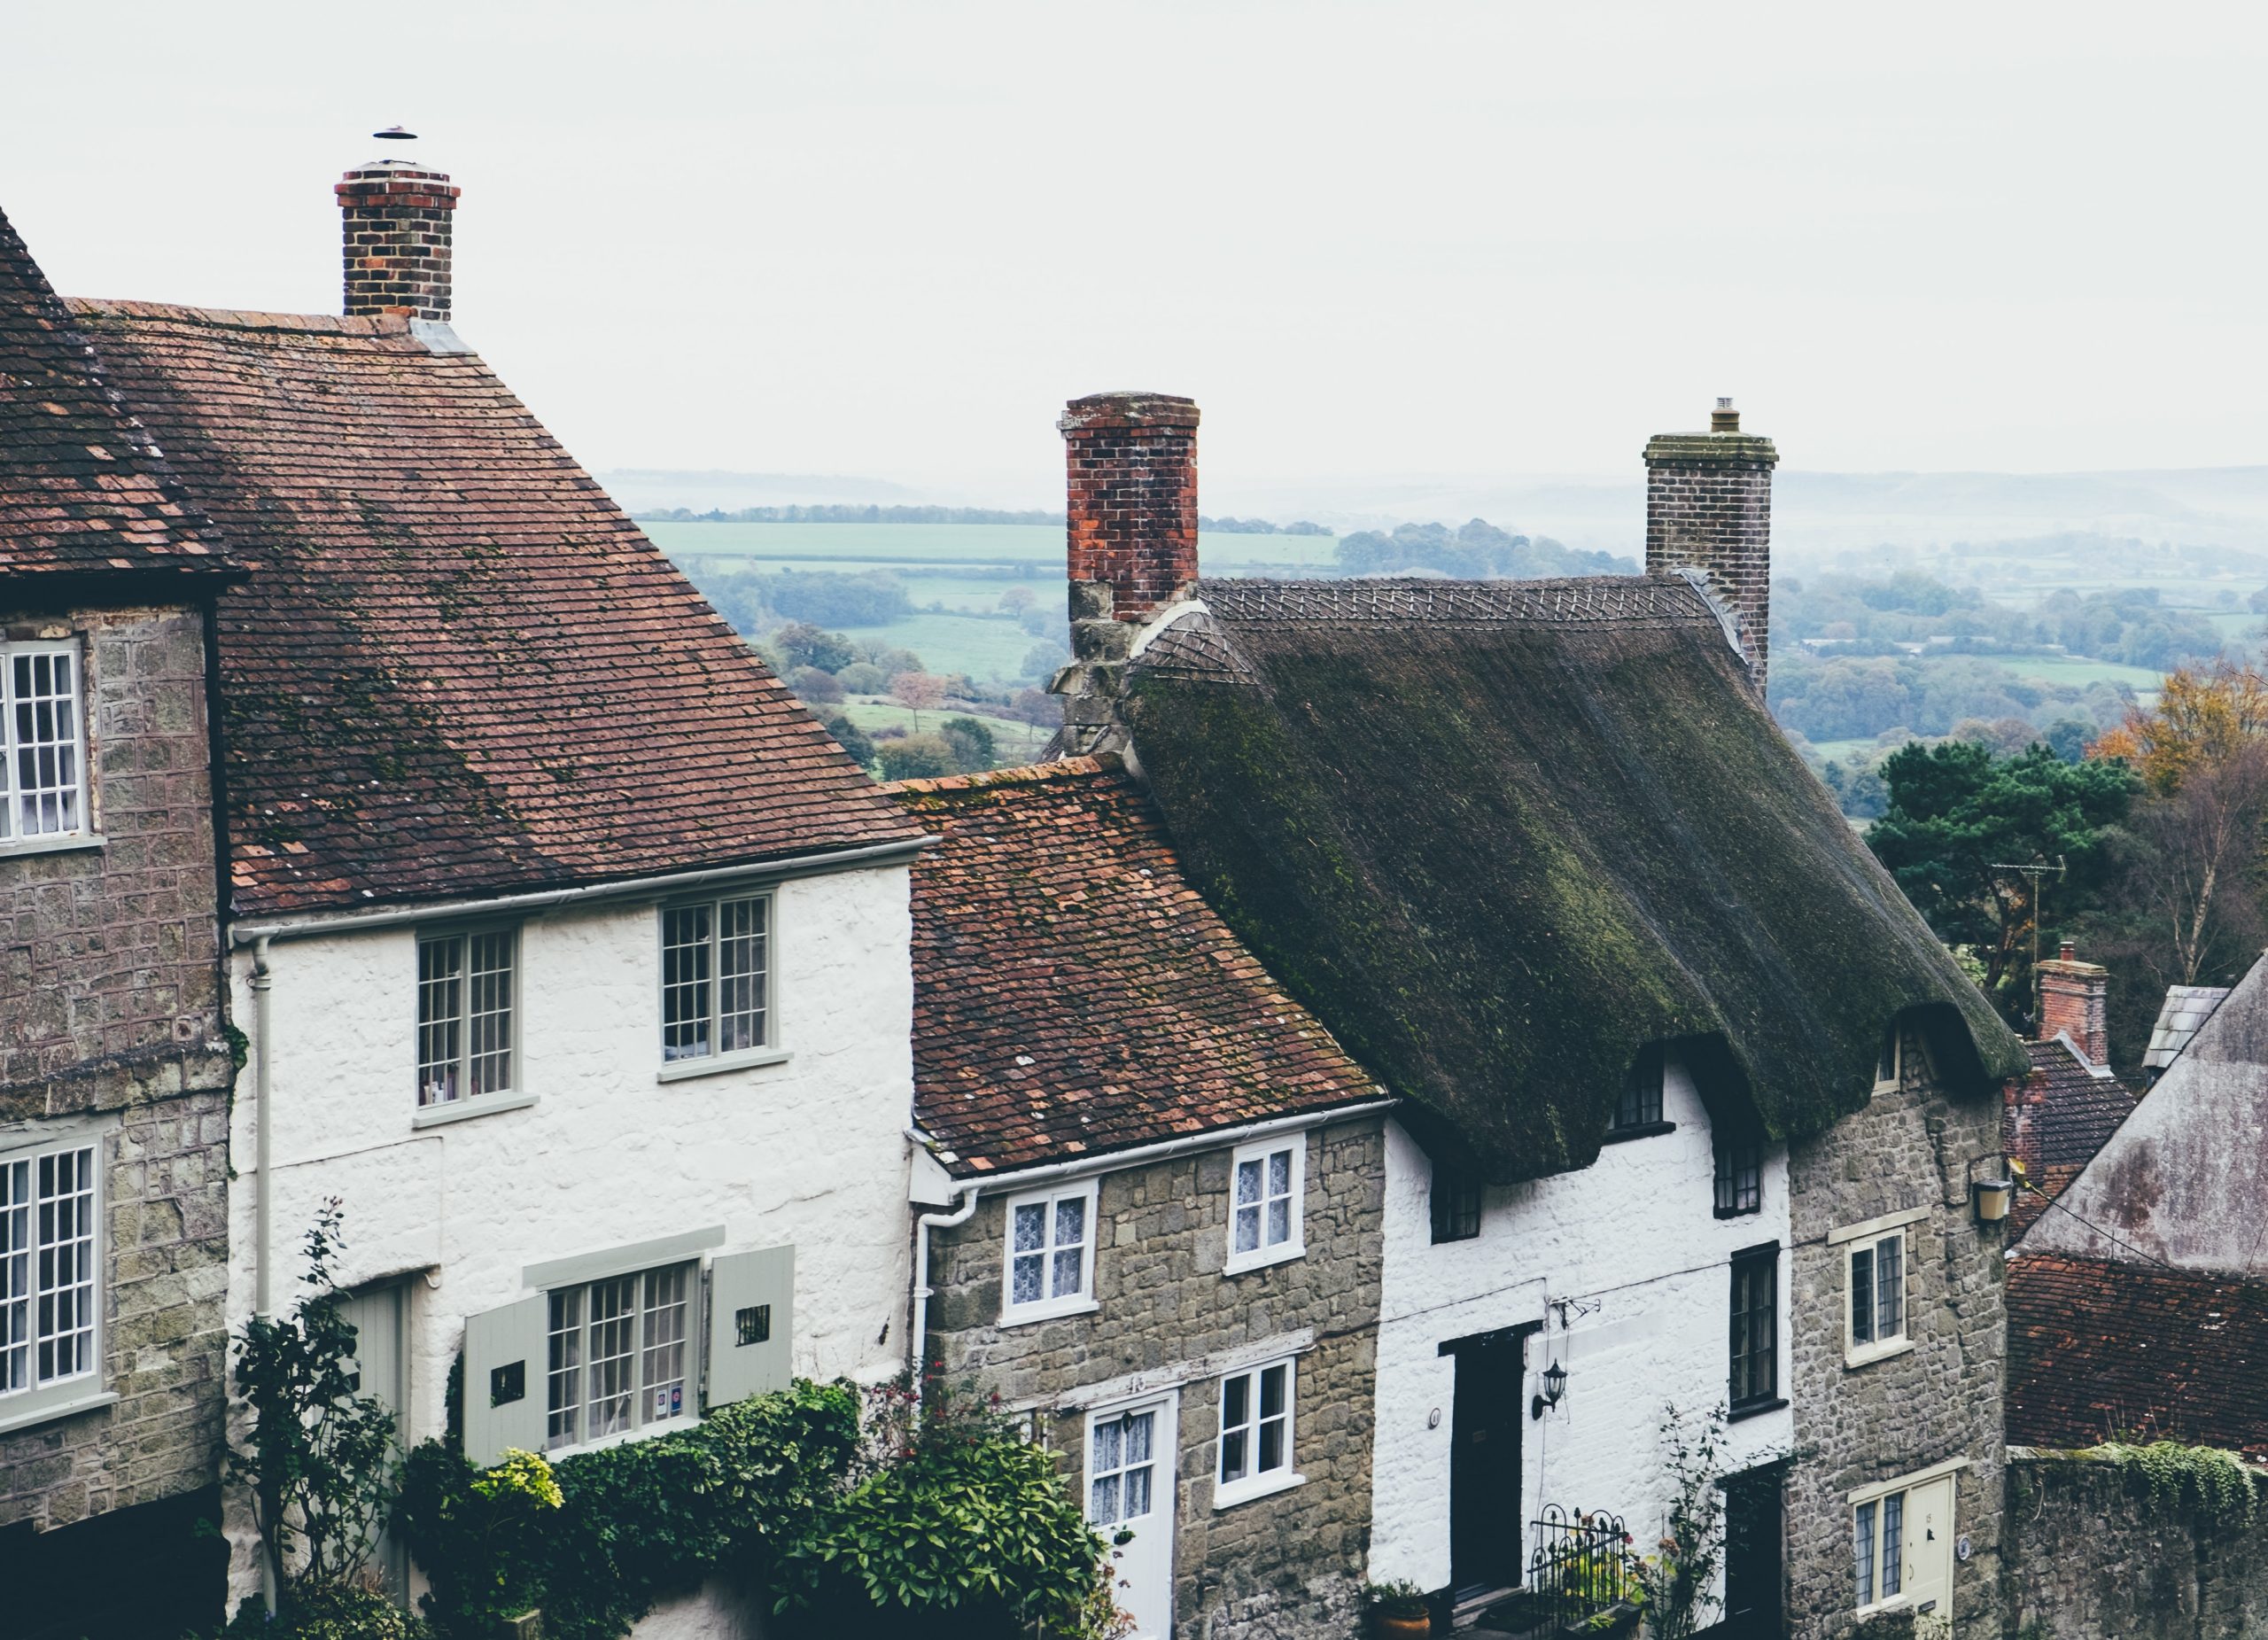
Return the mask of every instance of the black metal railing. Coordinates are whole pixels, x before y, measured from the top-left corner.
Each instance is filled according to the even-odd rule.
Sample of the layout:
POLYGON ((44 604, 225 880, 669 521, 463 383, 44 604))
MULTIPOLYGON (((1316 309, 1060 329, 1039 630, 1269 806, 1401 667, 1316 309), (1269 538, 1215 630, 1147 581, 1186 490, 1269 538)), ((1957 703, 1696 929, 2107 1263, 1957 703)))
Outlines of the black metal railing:
POLYGON ((1635 1588, 1629 1535, 1621 1518, 1605 1512, 1567 1512, 1549 1504, 1531 1525, 1536 1541, 1529 1559, 1526 1605, 1536 1626, 1548 1631, 1580 1624, 1631 1597, 1635 1588))

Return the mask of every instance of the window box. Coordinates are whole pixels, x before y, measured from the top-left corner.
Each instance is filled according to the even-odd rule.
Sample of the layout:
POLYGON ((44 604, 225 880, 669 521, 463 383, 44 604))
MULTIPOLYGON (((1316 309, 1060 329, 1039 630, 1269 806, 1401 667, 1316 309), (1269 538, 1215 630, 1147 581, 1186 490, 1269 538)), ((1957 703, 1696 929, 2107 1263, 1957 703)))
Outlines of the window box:
POLYGON ((1230 1275, 1303 1256, 1304 1134, 1238 1146, 1232 1154, 1228 1252, 1223 1272, 1230 1275))
POLYGON ((1214 1505, 1216 1510, 1233 1506, 1304 1483, 1293 1465, 1295 1362, 1285 1359, 1229 1373, 1222 1379, 1214 1505))
POLYGON ((663 907, 660 916, 662 1052, 664 1072, 691 1062, 726 1060, 776 1047, 771 944, 774 896, 768 891, 697 900, 663 907))
POLYGON ((93 835, 87 784, 86 730, 80 646, 74 640, 0 642, 0 852, 98 845, 100 839, 93 835))
POLYGON ((1054 1189, 1013 1196, 1006 1201, 1001 1325, 1016 1325, 1092 1310, 1097 1307, 1093 1294, 1093 1258, 1098 1185, 1091 1179, 1054 1189))

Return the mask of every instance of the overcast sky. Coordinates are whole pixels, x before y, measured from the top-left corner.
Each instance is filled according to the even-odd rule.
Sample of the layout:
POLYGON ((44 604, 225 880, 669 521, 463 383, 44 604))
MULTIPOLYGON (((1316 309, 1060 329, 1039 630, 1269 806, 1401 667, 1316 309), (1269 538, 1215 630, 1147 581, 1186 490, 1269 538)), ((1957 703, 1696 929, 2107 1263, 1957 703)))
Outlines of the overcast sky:
POLYGON ((456 4, 381 10, 220 0, 63 6, 4 0, 0 202, 65 292, 307 312, 337 307, 335 180, 397 121, 459 183, 457 325, 589 465, 874 475, 961 499, 1060 501, 1056 412, 1067 395, 1126 385, 1189 393, 1201 401, 1208 496, 1249 479, 1631 471, 1648 433, 1700 424, 1713 394, 1732 393, 1793 468, 2060 470, 2251 463, 2268 458, 2264 338, 2268 28, 2259 7, 1548 4, 456 4))

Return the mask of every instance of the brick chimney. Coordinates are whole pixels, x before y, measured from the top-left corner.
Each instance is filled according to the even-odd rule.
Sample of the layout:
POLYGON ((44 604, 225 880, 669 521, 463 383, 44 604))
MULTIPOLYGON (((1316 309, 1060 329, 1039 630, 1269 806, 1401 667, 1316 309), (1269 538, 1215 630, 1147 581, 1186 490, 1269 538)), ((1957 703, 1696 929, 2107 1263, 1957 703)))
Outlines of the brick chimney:
POLYGON ((2067 940, 2061 944, 2057 958, 2039 963, 2039 1040, 2048 1041, 2064 1033, 2093 1066, 2109 1065, 2107 1013, 2108 969, 2100 965, 2077 960, 2074 944, 2067 940))
POLYGON ((1684 568, 1699 571, 1716 600, 1737 620, 1740 645, 1759 694, 1766 683, 1768 642, 1770 501, 1776 451, 1770 439, 1740 432, 1738 413, 1729 399, 1719 399, 1707 432, 1659 434, 1650 440, 1643 454, 1648 470, 1646 570, 1659 575, 1684 568))
POLYGON ((1197 405, 1186 397, 1119 391, 1072 400, 1057 424, 1067 443, 1067 552, 1072 661, 1049 685, 1065 699, 1065 728, 1053 743, 1059 752, 1072 756, 1123 748, 1126 739, 1116 711, 1120 682, 1132 641, 1147 618, 1198 578, 1197 405))
POLYGON ((394 315, 445 323, 450 319, 453 216, 461 190, 442 173, 402 160, 377 160, 346 173, 335 189, 344 216, 345 313, 349 315, 394 315))

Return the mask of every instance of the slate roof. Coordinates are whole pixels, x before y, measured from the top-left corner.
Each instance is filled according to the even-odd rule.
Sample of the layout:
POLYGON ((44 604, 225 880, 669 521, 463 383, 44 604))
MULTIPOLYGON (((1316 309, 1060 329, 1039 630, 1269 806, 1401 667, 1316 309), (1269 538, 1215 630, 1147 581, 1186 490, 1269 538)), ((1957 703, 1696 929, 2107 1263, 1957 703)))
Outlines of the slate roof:
POLYGON ((2093 1445, 2121 1431, 2161 1435, 2268 1457, 2268 1285, 2228 1276, 2030 1253, 2009 1262, 2008 1288, 2009 1348, 2007 1432, 2011 1443, 2061 1448, 2093 1445))
POLYGON ((2113 1076, 2094 1075, 2078 1055, 2061 1039, 2025 1044, 2033 1067, 2021 1091, 2028 1152, 2037 1159, 2031 1190, 2020 1191, 2011 1209, 2012 1228, 2020 1232, 2047 1210, 2047 1201, 2062 1194, 2133 1109, 2136 1095, 2113 1076))
POLYGON ((1125 711, 1136 751, 1189 873, 1251 952, 1444 1141, 1503 1182, 1582 1167, 1596 1156, 1625 1073, 1649 1043, 1724 1044, 1728 1081, 1775 1138, 1807 1135, 1868 1102, 1882 1029, 1899 1011, 1920 1023, 1947 1075, 1977 1089, 2030 1069, 2022 1046, 1958 968, 1769 720, 1714 607, 1682 577, 1597 577, 1534 582, 1200 580, 1193 606, 1146 643, 1127 671, 1125 711))
POLYGON ((2231 987, 2171 986, 2153 1029, 2142 1063, 2147 1069, 2161 1071, 2170 1066, 2229 993, 2231 987))
POLYGON ((0 215, 0 575, 105 574, 122 571, 227 576, 235 573, 222 546, 168 472, 159 454, 101 377, 93 353, 4 214, 0 215))
POLYGON ((915 1116, 951 1172, 966 1178, 1372 1100, 1379 1090, 1310 1014, 1287 997, 1184 878, 1155 812, 1113 759, 1079 758, 1038 767, 897 783, 891 789, 914 821, 943 840, 913 870, 915 1116))
POLYGON ((449 333, 395 318, 271 315, 130 302, 70 303, 111 384, 155 435, 174 471, 254 573, 224 609, 220 631, 236 909, 247 916, 412 902, 670 872, 913 838, 916 830, 476 354, 458 349, 449 333))

